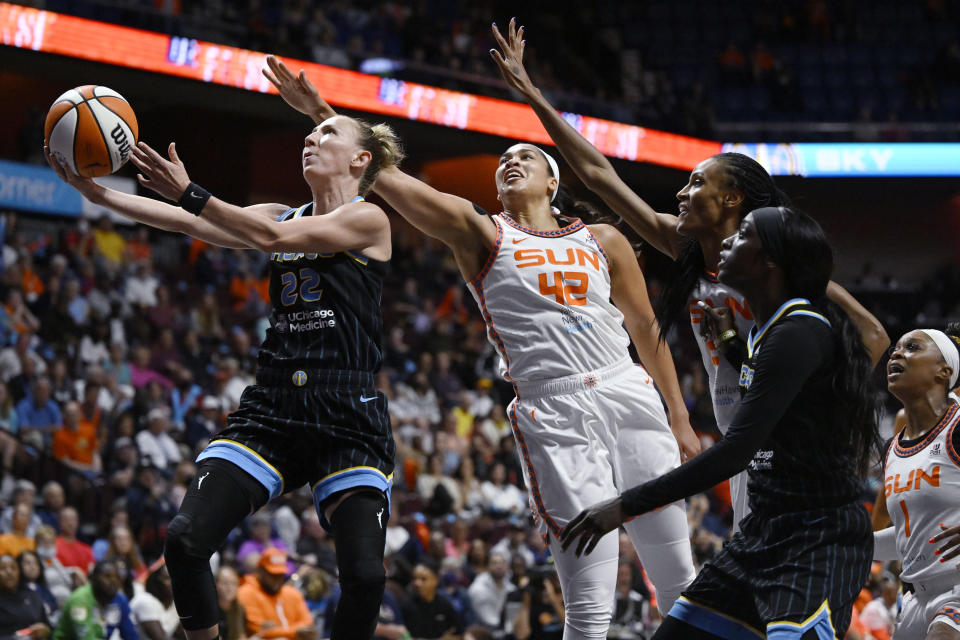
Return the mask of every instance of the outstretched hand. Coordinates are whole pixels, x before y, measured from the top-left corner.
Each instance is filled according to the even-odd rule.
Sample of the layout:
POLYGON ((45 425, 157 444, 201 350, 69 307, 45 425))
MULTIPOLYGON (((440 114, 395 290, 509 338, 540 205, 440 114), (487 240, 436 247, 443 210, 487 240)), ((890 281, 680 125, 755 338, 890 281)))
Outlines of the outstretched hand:
POLYGON ((301 69, 298 75, 294 75, 292 71, 279 59, 272 55, 267 55, 266 60, 269 69, 263 69, 262 73, 278 90, 282 98, 294 109, 310 117, 318 124, 324 120, 337 114, 320 96, 317 89, 306 77, 305 71, 301 69))
POLYGON ((43 148, 44 154, 48 164, 61 179, 81 193, 85 197, 92 202, 96 202, 96 198, 104 188, 96 184, 92 179, 80 176, 72 171, 63 159, 55 155, 50 150, 46 144, 43 148))
POLYGON ((625 522, 626 516, 624 512, 621 498, 618 496, 584 510, 573 519, 562 531, 559 540, 564 551, 579 537, 579 542, 575 551, 576 556, 591 553, 602 538, 608 533, 616 529, 625 522))
POLYGON ((491 49, 490 54, 499 68, 501 74, 506 83, 512 88, 527 96, 531 95, 536 89, 523 65, 523 56, 525 47, 524 32, 524 26, 517 27, 515 18, 511 18, 507 31, 507 38, 503 37, 495 23, 491 27, 492 34, 501 50, 491 49))
POLYGON ((179 158, 176 151, 175 142, 171 142, 168 147, 169 160, 163 157, 142 140, 132 150, 130 161, 142 172, 136 176, 141 185, 152 190, 171 201, 178 202, 191 182, 183 163, 179 158))

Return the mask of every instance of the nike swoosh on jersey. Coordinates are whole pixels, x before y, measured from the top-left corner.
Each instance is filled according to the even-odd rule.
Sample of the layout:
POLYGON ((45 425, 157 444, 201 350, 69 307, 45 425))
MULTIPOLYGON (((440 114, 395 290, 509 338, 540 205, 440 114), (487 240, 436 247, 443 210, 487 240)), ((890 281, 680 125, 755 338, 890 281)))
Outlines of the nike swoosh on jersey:
POLYGON ((373 400, 377 399, 377 396, 367 397, 361 396, 359 400, 363 403, 369 402, 373 400))

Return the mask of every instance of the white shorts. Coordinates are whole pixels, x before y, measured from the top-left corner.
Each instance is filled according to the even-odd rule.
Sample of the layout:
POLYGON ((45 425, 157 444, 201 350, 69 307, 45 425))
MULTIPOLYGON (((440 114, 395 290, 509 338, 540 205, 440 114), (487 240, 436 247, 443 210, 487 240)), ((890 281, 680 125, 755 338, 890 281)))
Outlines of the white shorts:
POLYGON ((663 405, 650 376, 642 367, 626 360, 597 371, 544 382, 516 383, 518 396, 507 409, 520 450, 532 509, 543 530, 557 536, 565 525, 585 508, 618 495, 622 491, 664 474, 680 464, 679 447, 669 427, 663 405))
POLYGON ((936 623, 943 623, 960 632, 960 583, 939 592, 923 591, 903 594, 902 607, 897 619, 895 631, 893 636, 893 640, 911 640, 925 638, 931 626, 936 623))
MULTIPOLYGON (((624 490, 664 474, 680 464, 679 449, 650 376, 644 369, 628 359, 601 370, 542 383, 516 383, 518 398, 507 408, 520 451, 532 508, 543 533, 548 533, 566 608, 564 640, 606 638, 612 612, 617 574, 618 537, 615 531, 604 537, 592 553, 577 559, 572 546, 564 553, 557 542, 562 528, 585 508, 616 496, 624 490)), ((664 615, 695 576, 684 504, 681 500, 631 520, 624 526, 657 592, 657 604, 664 615)))

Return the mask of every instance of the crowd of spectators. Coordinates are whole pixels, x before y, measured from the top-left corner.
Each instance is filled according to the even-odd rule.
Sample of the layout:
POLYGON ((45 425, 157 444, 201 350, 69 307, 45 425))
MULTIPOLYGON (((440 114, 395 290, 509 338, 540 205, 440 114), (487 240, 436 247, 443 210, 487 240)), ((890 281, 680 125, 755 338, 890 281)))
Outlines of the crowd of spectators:
MULTIPOLYGON (((531 27, 527 58, 532 77, 559 109, 705 137, 715 136, 714 121, 823 121, 857 123, 839 134, 848 140, 851 133, 864 140, 944 139, 958 134, 947 126, 922 133, 903 126, 903 121, 956 122, 960 109, 960 13, 955 2, 932 0, 913 3, 879 0, 867 12, 854 0, 735 1, 720 6, 710 0, 623 3, 607 0, 596 3, 568 3, 558 12, 555 3, 529 3, 519 18, 531 27)), ((132 3, 125 0, 31 0, 30 4, 87 17, 353 69, 367 69, 402 79, 503 98, 511 98, 489 58, 491 21, 507 21, 517 10, 513 5, 493 0, 458 3, 429 0, 402 3, 391 0, 333 1, 319 5, 303 0, 270 0, 132 3)), ((807 129, 777 130, 785 141, 812 135, 807 129)), ((736 129, 741 140, 764 133, 759 130, 736 129)))
MULTIPOLYGON (((195 473, 194 457, 237 405, 243 388, 254 380, 257 348, 267 326, 268 299, 265 256, 256 253, 225 250, 183 237, 115 225, 107 216, 94 222, 0 216, 0 464, 0 640, 22 629, 37 639, 56 628, 57 638, 108 637, 114 628, 127 640, 135 634, 157 640, 180 634, 162 556, 165 530, 195 473), (84 635, 97 619, 107 635, 84 635)), ((398 221, 394 226, 394 257, 384 292, 384 365, 376 384, 387 395, 398 450, 387 541, 388 586, 377 636, 394 640, 405 638, 560 638, 564 611, 545 541, 531 519, 505 405, 513 391, 496 375, 497 359, 448 251, 398 221)), ((261 637, 306 640, 322 637, 337 599, 335 549, 319 523, 307 487, 271 503, 235 530, 214 560, 225 638, 261 637)), ((641 638, 657 625, 655 594, 626 536, 622 535, 613 638, 641 638)), ((691 540, 698 565, 714 555, 729 532, 729 495, 723 486, 689 500, 691 540)), ((707 447, 716 436, 704 372, 687 332, 671 343, 692 420, 707 447)), ((872 596, 887 597, 893 575, 875 578, 863 597, 867 620, 883 618, 872 596)), ((863 496, 870 503, 881 483, 874 477, 863 496)))

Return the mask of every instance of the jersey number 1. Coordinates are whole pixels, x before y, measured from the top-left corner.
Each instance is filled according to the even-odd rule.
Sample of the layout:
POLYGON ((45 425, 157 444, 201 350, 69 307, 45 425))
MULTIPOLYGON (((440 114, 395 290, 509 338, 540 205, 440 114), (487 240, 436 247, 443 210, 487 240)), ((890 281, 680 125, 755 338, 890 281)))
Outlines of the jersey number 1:
POLYGON ((909 514, 905 500, 900 499, 899 504, 904 514, 904 528, 905 536, 909 538, 911 534, 911 530, 910 523, 909 514))
POLYGON ((557 272, 551 274, 539 273, 539 289, 541 294, 545 296, 554 296, 558 304, 573 306, 583 306, 587 303, 586 294, 588 290, 589 278, 588 274, 583 272, 557 272), (576 281, 577 284, 567 284, 567 280, 576 281), (548 276, 552 276, 552 285, 548 280, 548 276))

